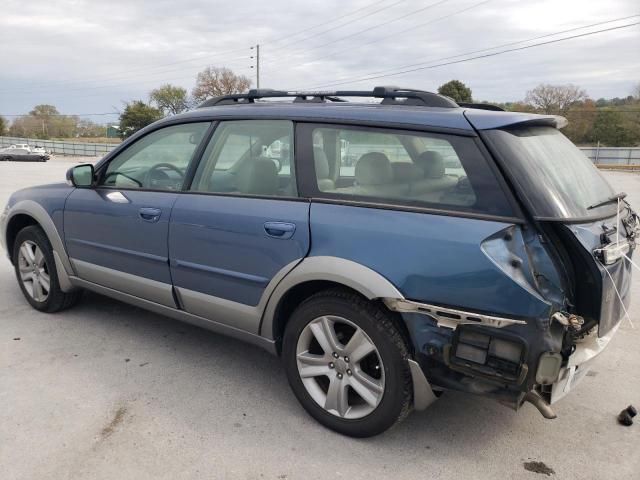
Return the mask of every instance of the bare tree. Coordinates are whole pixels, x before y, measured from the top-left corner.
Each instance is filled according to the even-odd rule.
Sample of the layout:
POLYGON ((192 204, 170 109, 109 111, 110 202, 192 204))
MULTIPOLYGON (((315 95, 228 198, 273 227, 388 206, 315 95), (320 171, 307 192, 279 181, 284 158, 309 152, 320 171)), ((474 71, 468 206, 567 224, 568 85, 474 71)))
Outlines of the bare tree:
POLYGON ((547 114, 554 114, 565 115, 571 106, 577 102, 585 101, 588 97, 586 91, 577 86, 571 84, 565 85, 559 85, 541 84, 533 89, 528 91, 525 98, 525 102, 547 114))
POLYGON ((192 92, 193 100, 198 103, 215 96, 244 92, 250 87, 251 81, 248 77, 241 75, 237 75, 231 70, 227 68, 212 67, 208 67, 197 75, 196 85, 192 92))
POLYGON ((637 100, 640 101, 640 82, 638 82, 633 88, 632 92, 632 96, 637 100))

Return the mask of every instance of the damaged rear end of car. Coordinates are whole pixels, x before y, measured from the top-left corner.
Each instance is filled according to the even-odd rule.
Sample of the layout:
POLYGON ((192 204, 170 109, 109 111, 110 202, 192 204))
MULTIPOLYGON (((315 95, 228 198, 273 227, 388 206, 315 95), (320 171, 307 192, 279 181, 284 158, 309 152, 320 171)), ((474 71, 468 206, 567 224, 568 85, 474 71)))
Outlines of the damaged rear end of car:
POLYGON ((509 403, 517 408, 525 401, 531 401, 547 419, 555 416, 549 405, 564 397, 586 374, 596 358, 606 347, 628 313, 634 252, 640 229, 640 219, 624 199, 625 193, 615 193, 589 159, 558 130, 566 122, 560 117, 535 117, 501 125, 498 116, 466 111, 467 118, 478 131, 516 195, 527 218, 527 224, 521 227, 522 250, 513 254, 512 264, 525 266, 524 281, 550 305, 548 314, 524 325, 513 325, 499 331, 512 336, 512 344, 496 343, 486 330, 455 334, 450 362, 454 370, 460 357, 467 368, 478 369, 472 357, 482 360, 486 351, 485 365, 493 361, 499 368, 494 369, 493 376, 507 378, 520 391, 509 403), (505 377, 502 354, 493 359, 492 352, 501 349, 510 353, 509 376, 505 377), (490 128, 479 127, 488 123, 490 128))

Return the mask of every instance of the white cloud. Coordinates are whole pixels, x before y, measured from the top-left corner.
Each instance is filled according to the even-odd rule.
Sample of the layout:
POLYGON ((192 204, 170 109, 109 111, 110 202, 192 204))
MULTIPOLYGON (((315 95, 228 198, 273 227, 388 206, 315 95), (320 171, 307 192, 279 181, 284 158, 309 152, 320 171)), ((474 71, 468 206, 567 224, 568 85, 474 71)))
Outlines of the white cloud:
POLYGON ((332 83, 341 78, 354 81, 339 88, 368 87, 378 84, 395 84, 431 89, 454 77, 468 83, 477 98, 500 101, 521 99, 536 83, 574 83, 586 88, 591 96, 625 96, 640 79, 640 26, 477 60, 375 80, 355 81, 373 72, 386 71, 616 18, 640 13, 636 0, 611 0, 604 2, 542 0, 527 2, 516 0, 450 0, 411 15, 437 0, 405 1, 367 16, 372 12, 394 4, 399 0, 331 0, 299 2, 245 0, 241 2, 201 0, 112 1, 51 0, 5 0, 0 23, 4 47, 0 52, 0 114, 27 112, 36 103, 52 103, 65 113, 107 112, 121 107, 122 101, 147 97, 148 91, 166 81, 191 88, 197 72, 208 65, 228 66, 239 73, 253 76, 249 46, 260 41, 263 62, 261 85, 276 88, 309 87, 332 83), (327 22, 321 26, 293 36, 290 34, 327 22), (343 16, 357 9, 362 9, 358 15, 343 16))

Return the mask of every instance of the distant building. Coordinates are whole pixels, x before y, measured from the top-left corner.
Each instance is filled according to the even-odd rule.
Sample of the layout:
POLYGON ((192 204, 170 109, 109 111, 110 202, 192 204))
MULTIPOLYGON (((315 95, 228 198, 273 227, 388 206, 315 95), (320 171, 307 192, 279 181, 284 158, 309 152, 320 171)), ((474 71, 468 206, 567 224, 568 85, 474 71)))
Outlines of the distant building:
POLYGON ((120 126, 118 125, 108 125, 107 128, 106 134, 107 138, 120 138, 120 126))

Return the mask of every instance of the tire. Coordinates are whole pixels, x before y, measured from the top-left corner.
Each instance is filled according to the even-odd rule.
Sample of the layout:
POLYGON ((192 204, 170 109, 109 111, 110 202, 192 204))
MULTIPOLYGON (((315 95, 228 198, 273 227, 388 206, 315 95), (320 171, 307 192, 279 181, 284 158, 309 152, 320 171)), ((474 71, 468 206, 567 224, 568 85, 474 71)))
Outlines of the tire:
POLYGON ((406 343, 392 319, 384 309, 351 292, 336 289, 320 292, 306 299, 293 313, 286 327, 283 340, 283 360, 289 383, 294 393, 307 412, 324 426, 345 435, 363 438, 380 434, 404 419, 411 412, 412 398, 412 384, 408 363, 409 355, 406 343), (324 335, 328 331, 335 335, 324 335), (326 352, 335 348, 337 352, 326 352))
POLYGON ((81 291, 75 291, 66 293, 61 290, 59 285, 56 266, 51 245, 44 231, 38 226, 29 226, 18 232, 13 247, 13 253, 12 257, 17 279, 23 294, 31 306, 37 310, 49 313, 54 313, 71 307, 80 299, 81 291))

